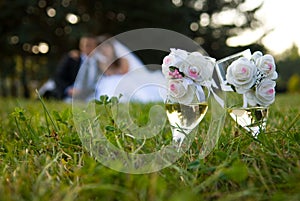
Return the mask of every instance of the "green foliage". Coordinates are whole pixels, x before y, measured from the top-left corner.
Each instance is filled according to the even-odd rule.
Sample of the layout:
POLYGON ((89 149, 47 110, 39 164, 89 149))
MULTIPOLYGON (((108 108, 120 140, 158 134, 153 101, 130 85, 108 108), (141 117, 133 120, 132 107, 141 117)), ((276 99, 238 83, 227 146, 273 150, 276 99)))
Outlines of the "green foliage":
MULTIPOLYGON (((267 131, 260 134, 256 141, 245 132, 235 127, 234 122, 227 118, 218 143, 214 150, 205 159, 199 159, 197 154, 203 141, 197 137, 192 146, 181 158, 172 165, 156 173, 136 175, 121 173, 107 168, 97 161, 83 148, 74 124, 71 106, 62 103, 5 99, 0 100, 1 105, 6 107, 0 107, 0 173, 0 200, 64 200, 68 201, 75 200, 198 200, 299 200, 300 176, 299 166, 300 146, 300 119, 299 95, 279 95, 274 103, 270 108, 267 131)), ((144 122, 148 114, 147 109, 148 105, 136 104, 131 112, 140 122, 144 122)), ((107 134, 111 136, 119 134, 108 115, 105 126, 112 126, 107 129, 107 134)), ((147 151, 155 151, 158 144, 170 142, 149 140, 147 147, 147 151)), ((135 145, 141 142, 130 141, 126 138, 119 138, 124 149, 129 148, 124 145, 135 145)), ((108 106, 113 106, 112 101, 103 97, 96 107, 108 106)), ((200 128, 206 124, 205 120, 200 124, 200 128)))
MULTIPOLYGON (((210 55, 217 58, 222 58, 240 50, 247 48, 245 47, 239 47, 233 48, 227 46, 226 41, 229 37, 235 36, 244 30, 257 28, 260 23, 254 14, 261 6, 246 11, 241 10, 240 6, 246 0, 186 0, 178 1, 174 3, 170 0, 153 0, 150 2, 147 0, 105 0, 87 1, 83 0, 73 1, 62 1, 58 0, 48 1, 43 0, 31 1, 16 0, 14 1, 1 1, 0 6, 1 11, 0 18, 1 22, 0 29, 2 49, 0 56, 7 61, 1 65, 6 65, 4 69, 9 69, 8 66, 12 64, 11 57, 15 55, 20 55, 34 60, 38 57, 43 57, 43 53, 36 54, 32 52, 32 48, 41 42, 45 42, 49 44, 50 48, 47 54, 49 58, 46 65, 39 65, 39 71, 53 72, 57 63, 59 58, 70 49, 77 48, 77 43, 80 36, 84 34, 91 33, 97 35, 108 33, 114 35, 130 30, 141 28, 147 28, 151 27, 169 29, 183 34, 199 42, 210 55), (222 22, 213 23, 213 16, 228 10, 235 10, 238 18, 244 19, 238 24, 234 21, 228 24, 222 24, 222 22), (79 17, 79 23, 73 24, 67 21, 66 17, 69 13, 73 13, 79 17), (206 19, 210 19, 209 24, 203 25, 199 24, 201 16, 206 19), (190 26, 192 22, 197 23, 198 30, 191 30, 190 26), (54 9, 55 13, 53 16, 49 14, 49 9, 54 9)), ((161 57, 158 57, 149 50, 145 55, 145 60, 152 64, 157 63, 161 63, 161 57)), ((264 49, 260 44, 249 46, 254 49, 264 49)))
MULTIPOLYGON (((143 135, 144 129, 154 129, 148 127, 149 119, 148 115, 151 110, 153 105, 157 106, 160 105, 162 106, 162 103, 155 103, 147 104, 133 103, 129 106, 125 103, 119 103, 119 97, 114 97, 110 98, 105 95, 100 97, 100 99, 95 101, 96 112, 97 116, 97 122, 94 122, 94 127, 99 126, 100 130, 110 142, 117 147, 125 150, 131 153, 143 153, 145 154, 153 152, 153 149, 159 150, 163 146, 171 141, 170 130, 164 129, 160 132, 159 137, 148 140, 144 139, 135 139, 135 136, 133 134, 143 135), (124 120, 123 119, 128 119, 130 115, 130 121, 124 120), (155 147, 152 145, 155 144, 155 147)), ((146 138, 148 136, 142 136, 142 138, 146 138)))
POLYGON ((293 91, 295 89, 291 89, 295 87, 295 88, 299 87, 299 83, 296 87, 297 83, 297 73, 299 76, 300 72, 300 57, 298 51, 300 50, 294 44, 291 48, 282 54, 281 58, 279 57, 277 62, 277 67, 279 75, 279 77, 277 85, 278 90, 282 91, 291 90, 293 91), (293 77, 295 77, 291 80, 289 80, 293 77), (290 89, 291 86, 292 88, 290 89))
POLYGON ((288 82, 287 86, 288 92, 294 93, 295 92, 300 92, 300 76, 297 74, 295 74, 291 76, 288 82))

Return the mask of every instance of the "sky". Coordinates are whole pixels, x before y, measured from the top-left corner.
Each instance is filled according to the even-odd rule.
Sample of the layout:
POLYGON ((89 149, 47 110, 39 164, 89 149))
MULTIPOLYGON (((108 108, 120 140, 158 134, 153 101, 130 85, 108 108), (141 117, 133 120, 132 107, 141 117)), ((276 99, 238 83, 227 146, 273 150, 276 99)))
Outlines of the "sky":
POLYGON ((231 42, 233 45, 244 44, 250 43, 258 39, 265 31, 272 30, 268 35, 263 38, 262 43, 267 47, 269 51, 275 54, 279 54, 290 48, 294 43, 300 48, 300 10, 298 5, 298 1, 294 0, 257 0, 255 1, 251 0, 247 0, 246 4, 249 8, 260 4, 260 2, 265 1, 263 6, 258 12, 257 10, 257 15, 261 20, 264 24, 260 29, 251 32, 247 32, 243 34, 238 37, 232 39, 231 42))

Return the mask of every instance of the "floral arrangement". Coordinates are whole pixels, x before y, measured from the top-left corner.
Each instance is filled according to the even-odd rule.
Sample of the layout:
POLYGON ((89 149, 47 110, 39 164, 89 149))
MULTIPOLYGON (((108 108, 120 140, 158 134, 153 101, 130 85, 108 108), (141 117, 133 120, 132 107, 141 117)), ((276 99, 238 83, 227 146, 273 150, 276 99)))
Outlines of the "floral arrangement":
POLYGON ((184 104, 188 104, 192 102, 195 92, 200 102, 202 102, 206 100, 204 92, 201 86, 210 86, 214 67, 214 59, 209 57, 205 56, 198 52, 188 52, 184 50, 178 49, 171 49, 170 54, 166 56, 163 60, 162 69, 163 75, 167 78, 168 82, 167 87, 168 85, 169 97, 170 99, 178 102, 184 104))
POLYGON ((247 107, 248 103, 251 106, 268 106, 274 102, 275 98, 275 90, 276 82, 273 80, 276 80, 278 76, 275 63, 273 56, 268 54, 264 55, 258 51, 253 53, 250 60, 244 57, 238 59, 231 63, 227 69, 226 78, 227 82, 231 85, 232 89, 239 94, 243 94, 244 102, 243 107, 247 107))

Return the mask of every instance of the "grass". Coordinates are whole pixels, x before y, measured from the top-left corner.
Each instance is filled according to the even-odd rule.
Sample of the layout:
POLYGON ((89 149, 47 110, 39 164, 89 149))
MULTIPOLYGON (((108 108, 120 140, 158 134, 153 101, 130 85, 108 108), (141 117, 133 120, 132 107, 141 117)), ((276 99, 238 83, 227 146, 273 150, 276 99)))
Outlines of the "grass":
MULTIPOLYGON (((147 200, 151 201, 162 200, 272 200, 300 200, 300 94, 280 94, 270 109, 267 131, 263 133, 255 140, 242 130, 237 128, 232 120, 227 118, 217 145, 211 153, 203 159, 198 159, 197 154, 202 142, 200 137, 195 140, 189 150, 171 166, 154 173, 136 175, 123 173, 109 169, 96 161, 82 145, 73 118, 71 106, 63 103, 46 101, 44 107, 41 101, 35 100, 1 99, 0 118, 0 200, 66 200, 128 200, 132 201, 147 200)), ((101 116, 106 118, 106 135, 113 142, 129 151, 134 151, 141 145, 145 146, 144 152, 157 149, 156 144, 170 143, 170 131, 165 129, 163 136, 143 144, 143 140, 136 142, 118 130, 109 116, 101 116)), ((149 106, 137 105, 129 110, 139 124, 144 124, 149 106)), ((204 120, 203 127, 209 122, 204 120)))

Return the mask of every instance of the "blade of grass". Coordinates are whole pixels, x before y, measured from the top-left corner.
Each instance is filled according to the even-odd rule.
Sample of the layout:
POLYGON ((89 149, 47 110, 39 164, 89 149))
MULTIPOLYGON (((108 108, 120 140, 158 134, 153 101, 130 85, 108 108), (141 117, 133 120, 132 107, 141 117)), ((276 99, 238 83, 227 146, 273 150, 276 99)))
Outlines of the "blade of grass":
POLYGON ((286 130, 287 131, 289 131, 296 123, 300 118, 300 112, 299 112, 290 124, 286 130))
POLYGON ((49 118, 52 124, 56 131, 59 131, 59 129, 57 125, 55 123, 51 115, 50 114, 50 113, 43 100, 38 91, 39 90, 36 90, 37 96, 38 94, 38 99, 39 99, 42 105, 44 110, 47 114, 47 115, 49 118))

